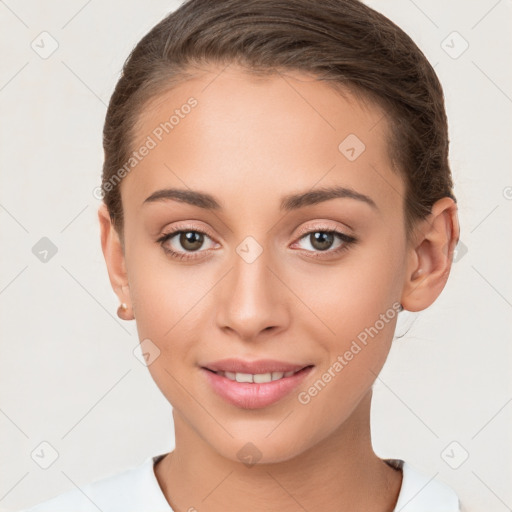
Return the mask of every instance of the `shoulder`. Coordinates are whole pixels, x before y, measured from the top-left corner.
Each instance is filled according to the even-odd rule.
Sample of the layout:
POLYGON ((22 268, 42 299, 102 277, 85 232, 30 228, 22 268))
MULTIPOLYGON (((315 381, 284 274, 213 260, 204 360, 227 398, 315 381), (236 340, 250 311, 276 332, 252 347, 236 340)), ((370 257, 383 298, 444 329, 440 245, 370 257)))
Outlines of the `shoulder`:
POLYGON ((97 512, 101 510, 105 512, 126 512, 126 510, 136 510, 142 512, 172 512, 157 482, 153 467, 156 460, 164 455, 158 455, 147 459, 141 464, 66 492, 20 512, 70 512, 97 512))
POLYGON ((402 486, 399 495, 394 511, 407 512, 460 512, 459 500, 457 495, 454 490, 444 483, 436 479, 437 472, 433 476, 428 476, 413 466, 403 461, 399 461, 403 474, 402 486))

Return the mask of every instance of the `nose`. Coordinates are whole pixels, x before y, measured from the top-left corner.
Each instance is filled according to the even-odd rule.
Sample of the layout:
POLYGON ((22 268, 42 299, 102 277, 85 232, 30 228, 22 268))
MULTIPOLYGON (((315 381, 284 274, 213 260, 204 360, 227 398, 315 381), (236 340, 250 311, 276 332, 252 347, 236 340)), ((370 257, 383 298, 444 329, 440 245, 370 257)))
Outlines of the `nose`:
POLYGON ((219 328, 246 341, 254 341, 268 333, 276 334, 288 327, 290 320, 289 307, 290 293, 283 283, 284 279, 280 274, 279 266, 272 262, 268 251, 263 251, 254 261, 235 252, 233 259, 233 265, 227 276, 223 279, 217 304, 217 324, 219 328))

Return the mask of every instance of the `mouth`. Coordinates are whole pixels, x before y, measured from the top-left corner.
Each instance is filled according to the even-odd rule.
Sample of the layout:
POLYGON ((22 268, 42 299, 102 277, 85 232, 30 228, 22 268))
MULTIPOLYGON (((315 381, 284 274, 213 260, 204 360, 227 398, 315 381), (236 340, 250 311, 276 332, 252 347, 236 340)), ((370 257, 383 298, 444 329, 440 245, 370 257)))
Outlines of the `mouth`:
POLYGON ((312 367, 312 364, 295 371, 288 371, 284 372, 280 371, 276 371, 263 373, 250 373, 226 371, 215 371, 208 368, 203 368, 205 369, 227 379, 240 383, 252 383, 261 384, 279 380, 290 377, 308 368, 312 367))
POLYGON ((272 360, 262 360, 249 362, 236 359, 227 359, 206 364, 201 369, 213 391, 229 403, 243 409, 259 409, 270 405, 280 400, 291 393, 306 377, 315 366, 311 364, 293 364, 272 360))

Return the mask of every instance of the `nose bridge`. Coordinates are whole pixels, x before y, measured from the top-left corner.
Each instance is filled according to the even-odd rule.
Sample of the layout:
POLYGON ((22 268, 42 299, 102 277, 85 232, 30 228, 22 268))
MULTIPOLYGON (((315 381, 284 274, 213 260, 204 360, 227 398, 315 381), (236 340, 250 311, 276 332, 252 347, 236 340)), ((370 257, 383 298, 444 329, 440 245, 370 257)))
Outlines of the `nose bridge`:
POLYGON ((247 236, 235 249, 232 260, 232 268, 223 284, 223 290, 221 302, 218 309, 219 313, 218 321, 220 327, 228 327, 237 332, 241 337, 249 339, 257 336, 259 332, 270 327, 276 328, 283 327, 288 320, 286 312, 286 300, 284 287, 274 275, 276 273, 274 259, 271 250, 267 249, 252 236, 247 236))

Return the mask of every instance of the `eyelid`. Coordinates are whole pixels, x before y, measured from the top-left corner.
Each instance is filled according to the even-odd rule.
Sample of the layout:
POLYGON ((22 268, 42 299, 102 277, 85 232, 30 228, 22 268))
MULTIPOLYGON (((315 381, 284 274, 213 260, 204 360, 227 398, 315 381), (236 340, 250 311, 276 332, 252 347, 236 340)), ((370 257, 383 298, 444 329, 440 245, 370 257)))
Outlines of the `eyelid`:
POLYGON ((315 231, 341 231, 344 235, 348 237, 353 237, 345 228, 339 226, 339 224, 327 224, 331 221, 318 221, 318 224, 311 225, 305 226, 300 228, 297 235, 296 235, 298 239, 302 237, 302 235, 308 234, 315 231))
POLYGON ((196 231, 205 234, 211 238, 212 240, 216 242, 215 238, 211 231, 207 228, 203 226, 195 226, 188 221, 183 221, 173 225, 172 228, 163 229, 158 236, 159 240, 160 239, 171 234, 175 235, 179 232, 196 231))

